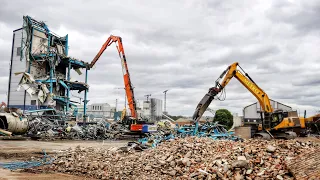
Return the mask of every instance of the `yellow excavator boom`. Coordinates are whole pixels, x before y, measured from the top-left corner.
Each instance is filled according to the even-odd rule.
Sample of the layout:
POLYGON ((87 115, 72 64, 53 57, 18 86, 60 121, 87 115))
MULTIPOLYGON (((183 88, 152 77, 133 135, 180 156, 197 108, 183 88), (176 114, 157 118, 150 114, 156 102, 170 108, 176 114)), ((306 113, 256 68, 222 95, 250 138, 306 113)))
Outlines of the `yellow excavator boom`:
MULTIPOLYGON (((215 86, 209 89, 208 93, 204 96, 197 106, 193 117, 194 122, 198 122, 212 101, 214 99, 218 97, 217 95, 224 90, 224 89, 229 82, 234 77, 250 92, 257 98, 261 107, 260 115, 261 115, 262 124, 258 124, 258 130, 265 130, 271 135, 269 131, 272 130, 282 130, 296 128, 303 128, 306 126, 301 121, 295 111, 289 112, 283 112, 282 110, 278 110, 274 111, 273 107, 271 105, 270 100, 268 96, 253 80, 239 65, 237 61, 228 67, 220 76, 215 82, 215 86)), ((287 137, 293 137, 297 135, 292 132, 286 132, 279 135, 284 135, 287 137)))

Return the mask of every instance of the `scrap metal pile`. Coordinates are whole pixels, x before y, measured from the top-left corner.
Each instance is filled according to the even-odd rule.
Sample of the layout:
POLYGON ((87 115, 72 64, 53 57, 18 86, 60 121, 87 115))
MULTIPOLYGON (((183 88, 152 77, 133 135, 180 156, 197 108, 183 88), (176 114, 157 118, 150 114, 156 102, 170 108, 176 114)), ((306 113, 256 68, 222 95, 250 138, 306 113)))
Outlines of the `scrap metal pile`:
MULTIPOLYGON (((29 126, 27 135, 34 138, 48 140, 62 139, 81 140, 93 140, 116 139, 120 139, 127 136, 124 135, 128 132, 130 138, 135 137, 130 135, 129 128, 116 121, 110 123, 103 120, 100 120, 93 123, 79 126, 75 121, 64 121, 63 119, 69 118, 60 114, 56 111, 49 110, 41 110, 42 114, 35 114, 35 113, 27 115, 29 126)), ((177 126, 168 121, 161 121, 157 123, 155 131, 143 133, 139 135, 145 137, 138 140, 141 146, 154 147, 158 144, 164 141, 175 138, 180 138, 189 136, 208 137, 216 140, 218 139, 241 140, 229 132, 221 125, 214 123, 207 123, 200 125, 187 125, 180 127, 177 126)))
POLYGON ((215 140, 205 137, 187 137, 185 138, 177 138, 173 140, 167 141, 154 148, 139 152, 135 152, 132 148, 122 152, 123 148, 99 149, 75 147, 77 148, 67 150, 57 155, 53 164, 36 169, 36 171, 55 172, 59 172, 102 179, 240 179, 295 179, 285 165, 299 155, 313 151, 320 151, 320 145, 313 142, 302 142, 295 140, 275 140, 271 141, 251 140, 245 140, 245 142, 224 140, 215 140))
POLYGON ((214 140, 231 140, 235 141, 242 140, 242 139, 234 135, 233 132, 228 132, 223 125, 221 125, 216 122, 215 123, 211 122, 206 122, 206 123, 199 125, 185 125, 180 127, 170 128, 170 125, 167 124, 163 126, 158 126, 158 131, 154 133, 148 135, 147 137, 139 139, 140 144, 145 145, 150 147, 154 147, 158 145, 160 143, 171 139, 178 138, 182 138, 190 136, 203 137, 208 137, 214 140))
POLYGON ((51 140, 60 139, 69 139, 73 140, 77 139, 86 140, 90 140, 105 139, 110 138, 110 134, 108 131, 108 126, 109 124, 105 121, 101 120, 84 126, 80 126, 68 116, 64 114, 53 109, 45 109, 43 110, 35 110, 25 114, 28 120, 28 129, 27 136, 39 139, 51 140), (64 120, 69 119, 68 122, 64 120))
POLYGON ((27 136, 47 140, 63 139, 78 140, 95 140, 110 139, 113 137, 111 132, 108 129, 108 124, 104 121, 98 121, 93 124, 89 124, 85 126, 80 126, 76 124, 73 125, 65 123, 62 123, 58 121, 52 121, 48 119, 44 118, 38 119, 40 118, 33 118, 29 123, 29 130, 27 136))

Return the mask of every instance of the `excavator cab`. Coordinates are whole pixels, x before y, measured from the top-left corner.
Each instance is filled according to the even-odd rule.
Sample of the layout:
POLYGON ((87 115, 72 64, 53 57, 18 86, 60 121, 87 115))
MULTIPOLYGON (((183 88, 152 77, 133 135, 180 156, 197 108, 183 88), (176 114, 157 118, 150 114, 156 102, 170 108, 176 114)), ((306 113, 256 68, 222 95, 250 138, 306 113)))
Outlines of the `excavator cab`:
POLYGON ((283 121, 284 117, 288 117, 288 113, 283 111, 284 110, 278 110, 271 114, 271 121, 270 128, 276 127, 279 123, 283 121))

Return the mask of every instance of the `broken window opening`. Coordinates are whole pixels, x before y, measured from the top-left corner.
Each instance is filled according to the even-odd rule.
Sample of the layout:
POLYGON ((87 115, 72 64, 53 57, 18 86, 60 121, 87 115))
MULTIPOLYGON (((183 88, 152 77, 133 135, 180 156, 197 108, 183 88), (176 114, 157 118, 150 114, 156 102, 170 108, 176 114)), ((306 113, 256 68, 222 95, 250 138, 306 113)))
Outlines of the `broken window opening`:
POLYGON ((6 130, 8 127, 8 123, 6 117, 7 116, 0 116, 0 129, 2 129, 6 130))
POLYGON ((19 56, 21 56, 21 47, 17 47, 17 51, 16 55, 19 56))
POLYGON ((31 100, 31 105, 36 105, 36 100, 31 100))

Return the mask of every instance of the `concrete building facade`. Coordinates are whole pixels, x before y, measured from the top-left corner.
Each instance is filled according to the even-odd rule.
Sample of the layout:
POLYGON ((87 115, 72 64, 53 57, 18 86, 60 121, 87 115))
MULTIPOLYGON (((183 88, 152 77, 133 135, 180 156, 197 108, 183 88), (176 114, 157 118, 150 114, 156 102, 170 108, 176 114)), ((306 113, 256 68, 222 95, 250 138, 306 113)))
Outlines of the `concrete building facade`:
POLYGON ((142 113, 143 117, 147 119, 151 119, 151 102, 149 101, 143 101, 142 113))
POLYGON ((162 118, 163 110, 162 106, 163 108, 163 105, 162 100, 154 98, 152 98, 150 99, 151 103, 151 119, 157 121, 161 120, 162 118))
POLYGON ((162 105, 163 107, 162 100, 154 98, 150 98, 150 100, 148 101, 143 101, 142 116, 147 119, 154 121, 157 121, 162 119, 163 110, 162 105))
POLYGON ((233 129, 236 127, 242 126, 244 122, 243 121, 243 116, 239 116, 238 113, 234 113, 232 114, 233 116, 233 126, 230 128, 233 129))
MULTIPOLYGON (((91 119, 97 118, 108 119, 114 119, 115 107, 111 107, 108 103, 95 103, 87 106, 87 114, 90 120, 91 119)), ((78 116, 80 119, 83 115, 83 111, 84 112, 83 106, 78 106, 78 116)))
MULTIPOLYGON (((68 56, 68 35, 60 36, 52 32, 44 22, 40 22, 28 16, 23 16, 23 28, 18 29, 13 31, 12 47, 9 71, 9 79, 7 105, 8 107, 19 108, 23 110, 33 110, 38 109, 53 108, 57 110, 67 112, 72 110, 77 106, 70 101, 70 91, 75 90, 79 92, 83 91, 88 92, 88 87, 87 83, 75 81, 75 82, 70 81, 70 72, 73 68, 76 72, 80 72, 80 69, 86 68, 88 64, 82 61, 72 58, 68 56)), ((85 102, 86 100, 86 92, 85 94, 85 102)))
POLYGON ((20 80, 22 76, 22 74, 18 75, 13 74, 16 72, 25 72, 27 67, 27 61, 25 58, 21 58, 22 54, 26 51, 21 49, 22 35, 23 30, 21 27, 20 29, 14 30, 13 33, 11 56, 9 74, 8 93, 7 104, 9 107, 12 106, 23 109, 25 105, 26 109, 32 109, 32 106, 36 106, 37 104, 36 99, 29 96, 26 96, 24 91, 17 91, 18 85, 20 80))

